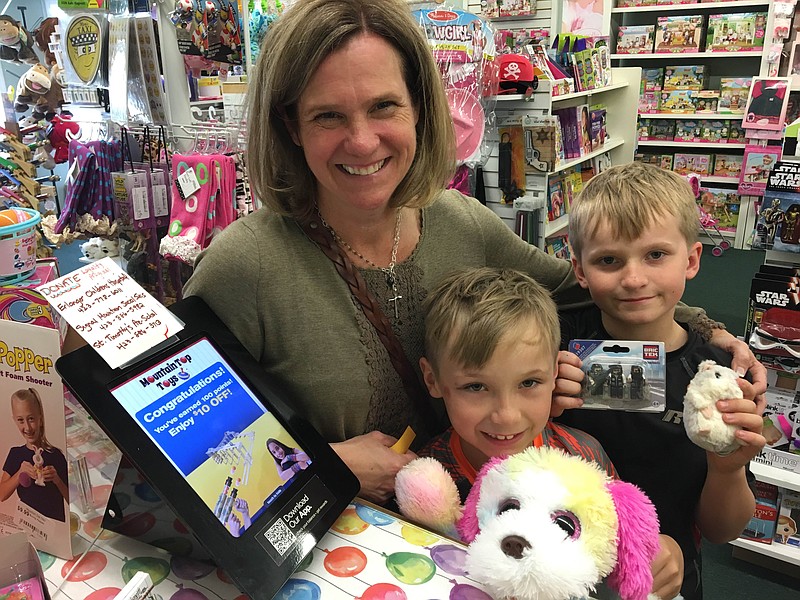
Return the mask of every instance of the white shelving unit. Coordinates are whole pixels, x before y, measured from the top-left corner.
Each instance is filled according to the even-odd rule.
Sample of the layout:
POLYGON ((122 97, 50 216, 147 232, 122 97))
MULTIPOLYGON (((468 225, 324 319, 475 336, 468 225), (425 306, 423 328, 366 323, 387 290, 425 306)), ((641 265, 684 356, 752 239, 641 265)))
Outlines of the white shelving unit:
MULTIPOLYGON (((731 542, 732 545, 775 559, 798 566, 800 566, 800 548, 777 543, 766 544, 744 539, 738 539, 731 542)), ((750 462, 750 469, 758 480, 791 490, 800 491, 800 474, 755 462, 750 462)))
MULTIPOLYGON (((768 3, 763 0, 736 0, 713 3, 715 8, 722 13, 726 12, 729 8, 752 7, 762 7, 768 3)), ((665 4, 655 5, 628 7, 612 8, 611 14, 632 13, 663 12, 665 8, 665 4)), ((703 9, 707 9, 709 3, 696 3, 676 5, 672 5, 667 7, 670 13, 691 12, 703 9)))
POLYGON ((688 142, 664 140, 639 140, 638 145, 644 147, 652 146, 653 147, 670 147, 682 149, 706 149, 713 150, 717 152, 723 152, 727 149, 744 149, 746 145, 743 143, 729 143, 723 144, 712 142, 688 142))
MULTIPOLYGON (((707 89, 718 89, 720 77, 750 77, 756 75, 766 76, 768 72, 767 54, 769 45, 769 39, 762 50, 672 53, 612 54, 612 60, 615 65, 639 65, 645 68, 655 68, 664 66, 702 64, 707 66, 707 89)), ((740 12, 768 12, 766 28, 768 38, 773 27, 774 13, 771 0, 734 0, 722 2, 697 2, 690 4, 662 4, 647 6, 611 8, 611 23, 612 51, 615 47, 618 25, 633 25, 656 24, 659 16, 698 14, 728 14, 740 12)), ((704 151, 710 153, 723 153, 742 154, 746 143, 681 142, 658 140, 643 140, 638 142, 638 147, 644 151, 651 150, 657 154, 660 148, 666 152, 704 151)), ((753 225, 753 197, 742 195, 736 235, 723 233, 732 243, 735 248, 745 248, 753 225)), ((667 114, 650 113, 640 115, 641 118, 654 119, 724 120, 729 122, 742 120, 742 115, 698 113, 688 114, 667 114)), ((727 178, 702 177, 702 185, 738 183, 727 178)), ((709 241, 708 237, 701 235, 701 241, 709 241)))
MULTIPOLYGON (((529 203, 538 207, 545 206, 548 176, 578 165, 602 153, 609 152, 613 164, 624 164, 633 160, 636 126, 635 116, 638 104, 638 92, 642 70, 638 67, 613 68, 612 85, 602 88, 552 97, 548 82, 544 82, 528 101, 521 95, 498 96, 495 110, 498 118, 526 114, 549 115, 554 108, 576 106, 585 103, 604 103, 607 107, 607 129, 609 136, 603 147, 581 157, 560 163, 547 175, 530 174, 526 176, 526 195, 517 204, 529 203)), ((499 215, 510 227, 514 229, 517 210, 513 205, 502 203, 498 179, 498 139, 492 139, 492 153, 484 166, 484 179, 486 190, 487 205, 499 215)), ((542 241, 546 238, 563 232, 568 223, 568 214, 553 222, 547 222, 546 211, 540 210, 538 237, 542 241)))

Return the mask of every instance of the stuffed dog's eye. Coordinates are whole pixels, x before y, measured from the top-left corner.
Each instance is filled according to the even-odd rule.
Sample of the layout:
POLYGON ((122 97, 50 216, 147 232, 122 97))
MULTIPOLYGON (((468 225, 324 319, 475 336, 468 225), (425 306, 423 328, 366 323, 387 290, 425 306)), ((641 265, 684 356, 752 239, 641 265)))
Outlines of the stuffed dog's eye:
POLYGON ((562 529, 570 539, 578 539, 580 536, 580 523, 577 517, 572 513, 568 511, 556 511, 551 517, 554 523, 562 529))
POLYGON ((520 510, 520 504, 518 500, 513 498, 505 500, 501 503, 497 512, 498 515, 502 514, 507 511, 512 510, 520 510))

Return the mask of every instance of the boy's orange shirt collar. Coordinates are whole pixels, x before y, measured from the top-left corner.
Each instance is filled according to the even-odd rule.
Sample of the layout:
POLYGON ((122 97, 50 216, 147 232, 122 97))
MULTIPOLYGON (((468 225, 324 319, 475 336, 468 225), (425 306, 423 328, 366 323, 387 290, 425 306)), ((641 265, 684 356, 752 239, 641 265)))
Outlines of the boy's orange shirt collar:
MULTIPOLYGON (((470 484, 474 484, 477 475, 477 471, 465 456, 461 443, 461 438, 457 432, 453 431, 450 438, 450 448, 463 473, 467 478, 470 484)), ((532 446, 538 448, 544 444, 542 432, 532 441, 532 446)))

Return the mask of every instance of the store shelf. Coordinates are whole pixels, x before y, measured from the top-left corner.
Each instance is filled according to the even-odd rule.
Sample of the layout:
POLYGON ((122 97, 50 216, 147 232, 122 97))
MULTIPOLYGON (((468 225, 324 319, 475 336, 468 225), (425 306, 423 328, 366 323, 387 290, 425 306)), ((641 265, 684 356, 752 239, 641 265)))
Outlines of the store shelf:
POLYGON ((745 549, 796 565, 800 566, 800 548, 777 543, 768 544, 764 544, 743 539, 737 539, 730 542, 733 545, 745 549))
POLYGON ((551 173, 556 173, 578 165, 594 157, 602 154, 620 146, 624 143, 624 140, 620 138, 608 138, 602 147, 576 159, 572 159, 569 161, 557 165, 551 173))
POLYGON ((637 144, 641 147, 660 147, 667 146, 675 148, 698 149, 713 149, 719 151, 723 151, 727 149, 744 149, 747 145, 743 143, 727 143, 723 144, 711 142, 679 142, 664 140, 640 140, 637 144))
POLYGON ((722 13, 726 12, 730 9, 741 7, 767 7, 770 2, 762 0, 739 0, 735 1, 726 1, 710 3, 674 4, 663 4, 643 6, 612 8, 610 13, 670 12, 695 11, 701 9, 710 9, 722 13))
POLYGON ((739 121, 743 120, 743 114, 737 114, 699 113, 640 113, 639 118, 668 119, 684 119, 707 120, 734 120, 739 121))
POLYGON ((758 480, 775 485, 779 487, 800 491, 800 474, 771 466, 752 461, 750 464, 750 469, 758 480))
MULTIPOLYGON (((622 82, 602 87, 589 90, 560 95, 550 97, 553 103, 559 102, 571 99, 586 97, 614 90, 628 87, 629 82, 622 82)), ((509 102, 514 101, 518 102, 526 99, 524 95, 520 94, 512 94, 508 95, 500 95, 495 97, 498 102, 509 102)), ((535 94, 546 93, 546 90, 534 92, 535 94)))
POLYGON ((568 227, 569 221, 569 214, 565 214, 558 218, 554 221, 545 223, 544 236, 546 238, 552 237, 562 232, 568 227))
POLYGON ((726 184, 737 185, 740 179, 733 177, 709 176, 700 176, 701 182, 709 183, 726 184))
POLYGON ((729 52, 697 52, 675 53, 653 53, 631 54, 611 54, 611 59, 634 60, 646 59, 651 60, 659 59, 664 60, 672 60, 706 58, 731 58, 762 57, 763 51, 731 51, 729 52))

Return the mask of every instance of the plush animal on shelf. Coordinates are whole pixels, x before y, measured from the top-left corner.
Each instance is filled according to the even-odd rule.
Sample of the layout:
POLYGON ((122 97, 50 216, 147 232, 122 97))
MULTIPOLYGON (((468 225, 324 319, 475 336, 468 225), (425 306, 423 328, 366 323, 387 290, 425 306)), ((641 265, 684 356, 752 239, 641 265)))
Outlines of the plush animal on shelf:
POLYGON ((105 256, 114 257, 119 256, 119 241, 105 238, 94 237, 79 246, 83 255, 82 262, 91 262, 107 257, 105 256))
POLYGON ((54 161, 59 164, 67 161, 69 152, 69 144, 70 140, 80 137, 80 126, 76 121, 72 120, 72 115, 65 111, 51 119, 51 120, 46 132, 47 137, 54 151, 54 161))
POLYGON ((738 376, 733 370, 717 364, 711 360, 701 361, 697 372, 691 381, 684 397, 683 421, 688 437, 697 445, 709 451, 722 455, 730 454, 740 447, 740 443, 734 434, 740 427, 725 423, 716 405, 717 400, 729 398, 742 398, 743 394, 737 383, 738 376))
POLYGON ((32 116, 37 120, 44 118, 51 120, 63 103, 63 89, 58 81, 59 67, 53 67, 53 75, 44 65, 36 64, 26 71, 20 78, 17 90, 14 106, 16 112, 23 113, 32 107, 32 116))
POLYGON ((651 564, 659 550, 659 527, 655 509, 645 494, 632 484, 611 480, 597 465, 554 448, 530 448, 514 456, 493 458, 480 471, 462 509, 453 479, 435 459, 425 458, 412 461, 398 473, 396 480, 397 503, 404 515, 426 527, 459 537, 467 546, 466 568, 470 576, 485 585, 495 599, 513 598, 517 600, 564 600, 587 597, 606 576, 608 586, 618 592, 622 600, 645 600, 652 587, 651 564))
POLYGON ((0 60, 5 60, 19 64, 24 63, 35 64, 39 62, 38 58, 33 48, 34 39, 29 32, 25 29, 23 25, 8 15, 0 15, 0 60))

